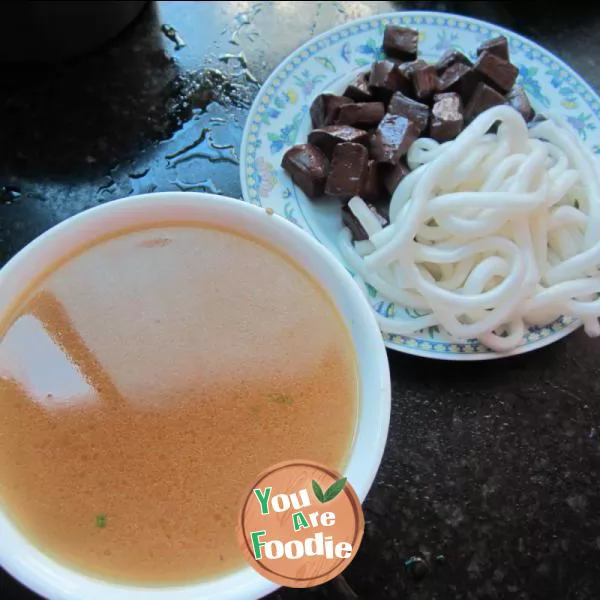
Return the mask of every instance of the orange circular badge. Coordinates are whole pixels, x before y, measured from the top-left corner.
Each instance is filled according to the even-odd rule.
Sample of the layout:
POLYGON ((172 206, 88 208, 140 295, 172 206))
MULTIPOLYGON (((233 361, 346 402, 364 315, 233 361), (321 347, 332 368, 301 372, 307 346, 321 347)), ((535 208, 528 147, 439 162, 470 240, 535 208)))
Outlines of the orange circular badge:
POLYGON ((356 555, 364 533, 364 517, 359 499, 348 481, 334 470, 311 461, 287 461, 276 465, 262 472, 244 498, 238 524, 238 540, 247 560, 255 570, 269 580, 284 586, 302 588, 318 585, 334 578, 346 568, 356 555))

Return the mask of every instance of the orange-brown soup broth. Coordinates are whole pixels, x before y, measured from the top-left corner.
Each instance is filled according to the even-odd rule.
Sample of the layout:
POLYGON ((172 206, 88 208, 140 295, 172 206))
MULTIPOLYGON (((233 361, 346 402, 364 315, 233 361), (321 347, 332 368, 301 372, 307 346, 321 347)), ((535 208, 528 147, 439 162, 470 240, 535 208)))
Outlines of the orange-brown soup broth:
POLYGON ((342 469, 353 438, 357 412, 356 363, 348 331, 326 294, 307 274, 271 248, 229 231, 189 224, 174 224, 119 234, 96 242, 44 274, 4 319, 0 343, 0 498, 11 519, 44 551, 64 563, 102 578, 154 585, 203 579, 236 569, 244 563, 236 542, 235 525, 242 493, 261 470, 284 459, 305 458, 342 469))

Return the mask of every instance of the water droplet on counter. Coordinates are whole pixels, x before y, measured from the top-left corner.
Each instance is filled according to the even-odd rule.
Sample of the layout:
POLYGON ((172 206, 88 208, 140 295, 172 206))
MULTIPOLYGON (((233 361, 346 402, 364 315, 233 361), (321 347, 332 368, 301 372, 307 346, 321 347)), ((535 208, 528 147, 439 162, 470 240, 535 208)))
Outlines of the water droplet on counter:
POLYGON ((215 142, 210 134, 209 133, 208 139, 208 143, 209 147, 210 147, 217 150, 234 150, 235 146, 232 144, 226 143, 228 144, 219 144, 215 142))
POLYGON ((233 73, 229 74, 218 69, 208 68, 202 72, 200 80, 200 88, 204 94, 209 94, 212 101, 216 101, 223 105, 232 104, 237 106, 246 107, 250 106, 254 97, 256 90, 249 90, 243 81, 239 81, 239 74, 233 73))
POLYGON ((128 173, 128 177, 129 177, 133 179, 138 179, 142 178, 147 175, 150 170, 150 166, 146 168, 138 171, 133 171, 128 173))
POLYGON ((218 57, 218 60, 225 63, 229 63, 231 61, 238 61, 242 67, 247 68, 248 66, 247 60, 245 54, 242 52, 237 53, 239 54, 227 53, 223 54, 218 57))
POLYGON ((242 72, 247 79, 251 82, 258 85, 260 84, 260 81, 254 76, 250 70, 246 68, 242 72))
MULTIPOLYGON (((223 107, 233 107, 248 108, 251 104, 258 86, 253 81, 249 82, 248 74, 242 72, 226 73, 214 68, 209 68, 199 71, 193 71, 180 74, 169 83, 168 98, 165 109, 170 114, 174 115, 176 123, 180 126, 184 123, 205 113, 211 104, 216 103, 223 107)), ((254 77, 250 73, 250 78, 254 77)))
POLYGON ((169 160, 176 158, 197 147, 204 143, 208 134, 210 130, 207 128, 202 128, 202 129, 199 135, 194 141, 180 149, 172 153, 165 155, 165 158, 169 160))
POLYGON ((165 37, 175 44, 174 50, 179 50, 187 45, 178 33, 175 28, 167 24, 163 24, 161 27, 161 30, 165 37))
POLYGON ((234 23, 239 27, 246 25, 249 25, 251 22, 250 17, 251 15, 249 11, 245 11, 237 14, 234 19, 234 23))
POLYGON ((103 179, 103 183, 97 188, 96 192, 99 193, 109 190, 114 186, 116 185, 116 183, 112 176, 111 176, 106 175, 103 179))
POLYGON ((172 168, 180 164, 182 164, 194 159, 205 159, 212 163, 229 163, 238 166, 240 161, 232 150, 230 156, 219 151, 215 153, 205 152, 194 152, 190 154, 182 156, 173 161, 167 165, 167 168, 172 168))
POLYGON ((0 185, 0 204, 11 204, 15 201, 19 199, 22 195, 20 188, 16 186, 8 185, 0 185))
POLYGON ((429 572, 429 565, 425 559, 416 555, 409 558, 404 562, 404 566, 406 571, 411 578, 416 581, 422 580, 429 572))
POLYGON ((220 191, 211 179, 207 177, 207 179, 196 182, 185 182, 177 179, 169 182, 177 187, 180 191, 198 191, 219 194, 220 191))
POLYGON ((233 123, 241 129, 244 117, 242 111, 251 105, 259 85, 253 74, 249 72, 243 52, 238 54, 222 55, 223 69, 207 68, 178 72, 170 78, 162 92, 165 101, 161 104, 161 113, 169 116, 168 122, 159 134, 157 141, 161 144, 168 143, 170 147, 181 132, 187 144, 190 139, 189 132, 185 132, 185 125, 191 122, 201 120, 203 124, 220 124, 230 127, 233 123), (211 114, 217 107, 212 105, 218 105, 219 117, 211 114), (207 123, 205 117, 206 113, 211 120, 207 123))
POLYGON ((199 136, 191 143, 186 145, 182 148, 164 156, 167 160, 167 168, 173 168, 180 164, 184 163, 197 158, 205 159, 212 163, 221 163, 225 162, 235 165, 239 165, 239 159, 234 145, 229 143, 225 144, 220 144, 214 141, 211 130, 207 128, 203 128, 199 136))

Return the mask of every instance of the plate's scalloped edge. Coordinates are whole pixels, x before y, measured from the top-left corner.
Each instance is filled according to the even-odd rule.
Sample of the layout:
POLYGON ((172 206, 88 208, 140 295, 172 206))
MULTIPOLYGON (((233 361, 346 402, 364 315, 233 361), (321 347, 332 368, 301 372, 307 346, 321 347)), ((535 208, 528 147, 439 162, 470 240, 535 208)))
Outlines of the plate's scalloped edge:
POLYGON ((418 357, 452 361, 477 361, 506 358, 519 355, 545 347, 560 340, 580 328, 582 324, 579 320, 575 320, 571 324, 563 326, 553 334, 522 345, 507 353, 500 353, 491 351, 480 344, 464 344, 465 348, 459 351, 436 351, 433 347, 439 344, 454 345, 449 342, 428 342, 420 338, 412 338, 419 342, 425 342, 426 348, 421 348, 421 344, 411 345, 406 343, 402 344, 388 340, 388 335, 384 334, 384 343, 388 348, 418 357), (473 347, 478 346, 482 350, 469 350, 469 346, 473 347))
MULTIPOLYGON (((344 37, 374 29, 391 22, 420 26, 427 25, 444 26, 451 29, 466 30, 477 33, 483 31, 492 35, 505 35, 511 44, 526 48, 548 68, 555 68, 565 73, 560 80, 572 85, 588 110, 600 121, 600 100, 589 84, 561 59, 532 40, 498 25, 468 17, 445 12, 421 11, 402 11, 368 16, 339 25, 309 40, 285 58, 263 84, 250 109, 243 133, 240 154, 240 175, 243 198, 246 202, 263 205, 257 182, 253 180, 249 187, 248 163, 256 170, 256 155, 261 139, 253 134, 260 129, 260 106, 267 106, 271 98, 266 92, 271 88, 276 94, 285 80, 281 75, 282 71, 287 77, 298 66, 317 52, 340 40, 339 33, 349 31, 344 37)), ((409 336, 399 336, 383 333, 384 341, 388 348, 417 356, 450 360, 481 360, 501 358, 520 354, 543 347, 561 339, 581 326, 581 321, 570 318, 562 317, 544 327, 530 329, 523 344, 509 353, 493 352, 475 340, 462 343, 409 336)), ((289 215, 283 214, 289 220, 310 230, 310 226, 299 209, 301 222, 289 215)))

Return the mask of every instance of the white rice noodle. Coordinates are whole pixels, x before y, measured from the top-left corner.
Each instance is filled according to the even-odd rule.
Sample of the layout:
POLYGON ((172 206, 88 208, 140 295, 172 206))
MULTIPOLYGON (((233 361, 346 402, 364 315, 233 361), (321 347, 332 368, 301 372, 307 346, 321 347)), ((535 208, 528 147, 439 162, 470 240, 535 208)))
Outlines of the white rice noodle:
POLYGON ((427 313, 416 319, 399 320, 376 315, 384 332, 407 335, 431 326, 440 326, 459 340, 476 338, 493 350, 506 353, 522 344, 527 325, 546 325, 561 314, 581 319, 589 335, 600 335, 600 271, 600 179, 598 161, 563 120, 554 117, 529 128, 518 112, 506 105, 489 109, 472 122, 454 141, 441 144, 428 138, 417 139, 408 151, 407 162, 412 171, 399 185, 390 202, 390 225, 384 226, 360 198, 353 198, 348 205, 369 236, 369 240, 352 244, 350 232, 344 228, 339 239, 340 251, 362 284, 372 284, 383 298, 402 307, 427 313), (500 122, 496 135, 488 133, 493 124, 500 122))

